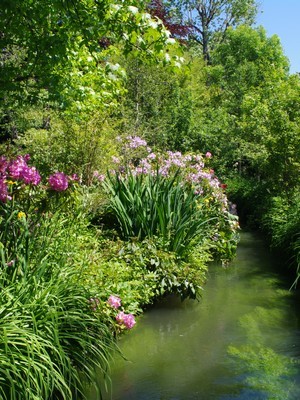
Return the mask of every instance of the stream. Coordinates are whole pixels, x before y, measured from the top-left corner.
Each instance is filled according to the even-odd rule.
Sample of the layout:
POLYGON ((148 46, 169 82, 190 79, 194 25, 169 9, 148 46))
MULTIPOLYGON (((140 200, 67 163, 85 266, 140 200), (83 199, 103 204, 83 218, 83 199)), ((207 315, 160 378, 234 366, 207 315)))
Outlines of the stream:
MULTIPOLYGON (((226 269, 216 263, 210 265, 206 283, 201 301, 188 300, 181 302, 176 296, 169 296, 138 319, 137 325, 120 340, 120 346, 126 360, 116 357, 112 367, 112 390, 103 398, 114 400, 219 400, 247 399, 260 400, 270 399, 291 400, 300 398, 300 325, 297 292, 288 290, 291 283, 286 281, 275 271, 279 261, 272 259, 266 246, 255 233, 242 232, 236 259, 226 269)), ((91 392, 90 400, 96 399, 91 392)))

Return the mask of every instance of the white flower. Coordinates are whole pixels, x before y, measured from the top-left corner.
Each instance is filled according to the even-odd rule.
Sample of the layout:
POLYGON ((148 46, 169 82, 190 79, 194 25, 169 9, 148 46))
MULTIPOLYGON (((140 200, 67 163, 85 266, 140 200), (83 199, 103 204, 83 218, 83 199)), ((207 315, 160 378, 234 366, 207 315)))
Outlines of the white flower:
POLYGON ((140 11, 139 10, 137 7, 133 6, 128 6, 128 10, 134 14, 136 14, 140 11))
POLYGON ((173 38, 168 38, 166 41, 167 44, 172 44, 176 43, 176 40, 173 38))

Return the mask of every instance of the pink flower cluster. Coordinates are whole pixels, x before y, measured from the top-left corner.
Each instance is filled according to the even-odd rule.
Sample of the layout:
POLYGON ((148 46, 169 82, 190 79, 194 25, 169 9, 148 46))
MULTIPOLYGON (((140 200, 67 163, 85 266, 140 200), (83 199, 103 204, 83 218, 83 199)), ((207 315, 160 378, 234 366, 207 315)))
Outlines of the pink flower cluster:
POLYGON ((68 176, 66 175, 62 172, 57 172, 53 174, 48 178, 48 182, 51 189, 57 191, 65 191, 68 187, 68 176))
MULTIPOLYGON (((4 156, 0 156, 0 201, 4 203, 13 198, 9 195, 8 184, 10 180, 14 181, 18 181, 36 186, 40 184, 41 180, 41 176, 35 167, 31 167, 26 163, 30 160, 30 156, 28 154, 23 156, 19 155, 15 159, 9 160, 4 156)), ((48 182, 50 189, 60 192, 67 189, 70 181, 72 182, 79 181, 79 177, 75 174, 68 176, 61 172, 56 172, 48 177, 48 182)))
POLYGON ((11 161, 8 165, 8 173, 11 179, 24 181, 24 183, 28 184, 32 183, 33 185, 37 185, 41 182, 41 177, 39 173, 36 169, 35 167, 29 167, 27 164, 27 160, 28 162, 30 158, 29 154, 24 156, 19 156, 14 160, 11 161))
POLYGON ((105 175, 101 174, 96 170, 93 173, 93 178, 94 178, 100 182, 103 182, 105 179, 105 175))
POLYGON ((117 322, 121 325, 125 326, 127 329, 131 329, 136 323, 134 316, 131 314, 125 314, 122 310, 116 317, 117 322))
POLYGON ((129 148, 134 149, 138 148, 139 147, 145 147, 147 146, 147 142, 143 139, 138 136, 128 136, 127 139, 129 142, 128 144, 129 148))
POLYGON ((119 297, 112 295, 111 295, 108 300, 108 304, 112 307, 117 309, 118 308, 121 306, 121 299, 119 297))
POLYGON ((24 156, 19 156, 15 159, 9 160, 4 156, 0 156, 0 201, 5 202, 11 198, 8 194, 7 179, 12 179, 18 181, 24 182, 26 184, 30 184, 37 185, 41 182, 41 177, 39 173, 35 167, 30 167, 27 163, 31 157, 28 154, 24 156))
MULTIPOLYGON (((122 311, 121 311, 116 315, 116 320, 120 325, 126 327, 124 328, 131 329, 136 323, 135 319, 133 315, 134 314, 127 314, 122 311)), ((108 304, 113 308, 118 309, 121 305, 121 300, 118 296, 110 295, 108 299, 108 304)))

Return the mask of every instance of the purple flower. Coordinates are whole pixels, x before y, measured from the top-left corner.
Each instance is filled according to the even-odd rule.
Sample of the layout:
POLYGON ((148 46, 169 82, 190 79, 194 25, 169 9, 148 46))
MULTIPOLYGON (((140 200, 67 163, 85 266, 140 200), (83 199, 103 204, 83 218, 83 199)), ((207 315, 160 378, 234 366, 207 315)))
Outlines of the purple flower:
POLYGON ((65 191, 68 187, 68 177, 62 172, 57 172, 53 174, 48 178, 48 182, 51 189, 57 191, 65 191))
POLYGON ((99 181, 99 182, 103 182, 105 180, 105 176, 104 174, 100 174, 98 171, 94 171, 93 176, 93 177, 99 181))
POLYGON ((6 265, 9 267, 13 266, 15 264, 15 260, 14 259, 8 262, 7 263, 6 265))
POLYGON ((27 161, 31 158, 28 154, 24 156, 18 156, 16 159, 11 161, 8 166, 8 171, 9 175, 12 179, 19 180, 23 180, 26 184, 30 184, 31 183, 35 185, 39 184, 41 180, 41 177, 39 173, 35 167, 30 167, 27 165, 27 161))
POLYGON ((121 306, 121 299, 119 297, 112 295, 110 295, 108 300, 108 304, 112 307, 117 309, 118 308, 121 306))
POLYGON ((8 162, 6 157, 5 156, 1 156, 0 159, 0 175, 4 175, 6 174, 6 170, 8 166, 9 163, 8 162))
POLYGON ((23 181, 27 184, 32 183, 33 185, 37 185, 40 183, 41 179, 41 177, 39 173, 36 169, 35 167, 30 167, 26 166, 28 167, 23 169, 22 177, 23 181))
POLYGON ((23 156, 18 156, 15 160, 11 161, 8 167, 9 174, 12 179, 19 180, 23 179, 23 176, 24 170, 28 168, 26 161, 23 156))
POLYGON ((77 174, 73 174, 70 176, 68 176, 69 180, 74 181, 72 182, 79 181, 79 178, 77 174))
POLYGON ((147 146, 147 142, 143 139, 138 136, 128 136, 127 138, 129 141, 129 148, 134 149, 138 148, 139 147, 147 146))
POLYGON ((8 194, 7 186, 4 178, 0 178, 0 201, 5 203, 8 199, 12 199, 11 198, 8 194))
POLYGON ((124 325, 127 329, 131 329, 136 323, 134 316, 131 314, 125 314, 122 310, 116 317, 117 322, 122 325, 124 325))

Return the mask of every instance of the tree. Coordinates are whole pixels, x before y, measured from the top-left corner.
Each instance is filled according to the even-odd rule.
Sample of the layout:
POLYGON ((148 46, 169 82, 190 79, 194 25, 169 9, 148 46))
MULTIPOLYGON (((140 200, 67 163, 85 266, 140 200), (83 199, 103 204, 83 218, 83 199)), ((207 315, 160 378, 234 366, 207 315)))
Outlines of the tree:
POLYGON ((279 38, 275 35, 268 38, 265 31, 262 27, 255 29, 245 26, 241 26, 236 29, 230 29, 223 43, 218 46, 212 54, 212 65, 205 68, 206 75, 205 79, 208 84, 206 98, 194 105, 193 112, 192 129, 195 147, 210 150, 214 155, 214 161, 218 174, 236 170, 239 174, 257 181, 264 182, 270 192, 289 190, 299 184, 299 162, 300 138, 299 134, 300 118, 299 108, 300 80, 298 75, 289 76, 288 70, 289 66, 288 60, 285 56, 279 38))
POLYGON ((0 79, 0 99, 7 102, 10 95, 13 95, 14 102, 18 94, 20 101, 37 91, 44 90, 63 107, 78 105, 77 110, 88 104, 97 107, 114 104, 114 99, 120 92, 120 78, 125 74, 121 67, 113 61, 119 52, 139 54, 146 59, 154 59, 161 62, 172 61, 170 57, 166 58, 165 53, 172 44, 169 33, 160 21, 152 19, 149 13, 143 11, 145 1, 129 0, 120 2, 113 0, 83 0, 79 1, 61 0, 3 0, 1 4, 0 19, 0 60, 2 69, 0 79))
POLYGON ((227 31, 230 27, 234 28, 240 25, 245 24, 250 25, 254 22, 257 11, 257 7, 256 0, 175 0, 174 2, 178 8, 183 13, 185 22, 190 28, 190 39, 201 45, 204 59, 209 63, 211 50, 219 43, 224 40, 227 31))
POLYGON ((184 40, 186 39, 190 29, 189 26, 184 24, 179 13, 173 11, 177 11, 171 5, 172 2, 168 1, 168 2, 161 0, 151 0, 147 7, 150 13, 154 17, 158 17, 162 21, 164 25, 170 32, 172 36, 179 39, 184 40))

